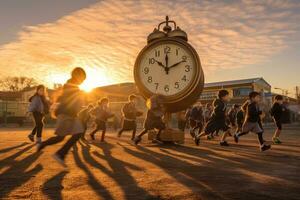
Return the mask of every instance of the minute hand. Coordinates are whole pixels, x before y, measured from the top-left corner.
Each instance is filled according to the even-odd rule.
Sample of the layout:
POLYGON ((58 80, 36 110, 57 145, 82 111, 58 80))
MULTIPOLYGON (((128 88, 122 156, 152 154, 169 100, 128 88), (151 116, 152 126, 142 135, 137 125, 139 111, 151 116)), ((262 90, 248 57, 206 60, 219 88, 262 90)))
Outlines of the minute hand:
POLYGON ((181 61, 176 63, 170 66, 168 69, 170 69, 178 65, 183 62, 187 62, 183 60, 181 61))

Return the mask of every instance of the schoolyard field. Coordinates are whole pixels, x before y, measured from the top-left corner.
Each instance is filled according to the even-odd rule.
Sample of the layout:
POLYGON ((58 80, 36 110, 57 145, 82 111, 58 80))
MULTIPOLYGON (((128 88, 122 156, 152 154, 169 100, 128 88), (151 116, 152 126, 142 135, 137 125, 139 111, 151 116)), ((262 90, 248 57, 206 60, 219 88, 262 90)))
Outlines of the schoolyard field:
MULTIPOLYGON (((87 137, 87 141, 80 141, 69 153, 65 161, 69 169, 64 169, 52 159, 52 155, 61 144, 54 145, 37 154, 34 143, 29 142, 27 136, 31 129, 0 128, 0 199, 49 199, 58 200, 62 199, 81 200, 103 199, 108 200, 113 199, 120 200, 124 199, 131 200, 180 199, 197 200, 237 199, 254 200, 300 200, 300 125, 286 125, 282 135, 283 145, 273 145, 271 150, 261 153, 258 148, 258 143, 253 133, 241 138, 239 144, 235 144, 232 138, 228 139, 230 147, 222 147, 218 145, 218 137, 210 141, 202 139, 199 146, 195 146, 190 136, 186 133, 186 141, 184 145, 173 145, 153 144, 145 137, 139 146, 133 145, 129 140, 130 132, 124 132, 122 139, 116 138, 116 132, 108 131, 105 143, 99 142, 100 134, 98 133, 96 142, 87 137)), ((271 141, 272 126, 266 128, 265 139, 271 141)), ((44 139, 50 137, 53 133, 53 129, 45 129, 44 139)))

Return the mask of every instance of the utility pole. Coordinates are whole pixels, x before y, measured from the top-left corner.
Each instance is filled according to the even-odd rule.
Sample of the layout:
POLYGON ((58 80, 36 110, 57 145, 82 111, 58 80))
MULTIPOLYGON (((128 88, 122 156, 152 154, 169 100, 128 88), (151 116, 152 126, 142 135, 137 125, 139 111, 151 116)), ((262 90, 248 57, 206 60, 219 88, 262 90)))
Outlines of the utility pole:
POLYGON ((299 86, 296 86, 295 91, 296 89, 296 100, 297 98, 299 105, 300 103, 300 91, 299 86))

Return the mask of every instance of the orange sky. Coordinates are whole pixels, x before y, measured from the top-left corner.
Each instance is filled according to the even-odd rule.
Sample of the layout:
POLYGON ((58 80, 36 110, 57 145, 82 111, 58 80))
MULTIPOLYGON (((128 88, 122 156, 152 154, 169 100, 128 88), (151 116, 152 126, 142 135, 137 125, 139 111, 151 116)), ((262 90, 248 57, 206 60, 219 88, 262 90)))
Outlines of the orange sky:
MULTIPOLYGON (((300 71, 298 64, 300 45, 299 25, 300 15, 300 1, 281 1, 277 0, 259 1, 198 1, 194 0, 186 1, 137 1, 105 0, 81 7, 74 12, 67 12, 62 16, 55 20, 38 24, 24 25, 22 29, 17 32, 17 38, 11 40, 0 46, 0 76, 16 76, 23 75, 32 77, 51 86, 56 82, 63 83, 68 77, 69 71, 75 66, 82 66, 87 70, 88 78, 86 85, 97 86, 128 81, 133 81, 132 71, 134 62, 138 52, 146 45, 146 37, 167 13, 183 29, 188 33, 190 43, 195 47, 201 58, 207 81, 219 81, 232 79, 249 78, 256 76, 264 77, 273 85, 290 89, 296 85, 300 85, 299 77, 300 71)), ((36 17, 42 17, 42 9, 36 17)), ((15 12, 12 4, 10 13, 15 12)))

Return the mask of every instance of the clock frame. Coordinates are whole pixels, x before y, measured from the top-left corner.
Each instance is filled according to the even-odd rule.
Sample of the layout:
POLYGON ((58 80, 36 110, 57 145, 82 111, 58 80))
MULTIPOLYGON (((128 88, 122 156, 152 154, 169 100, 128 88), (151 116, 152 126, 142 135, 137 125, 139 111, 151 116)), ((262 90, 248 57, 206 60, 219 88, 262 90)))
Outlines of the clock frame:
POLYGON ((148 89, 142 82, 140 79, 139 71, 142 57, 146 51, 154 46, 158 45, 161 43, 173 43, 185 46, 186 49, 191 52, 195 65, 195 72, 194 79, 190 82, 188 86, 183 89, 182 91, 177 94, 172 95, 168 96, 165 96, 165 101, 166 111, 171 113, 180 111, 185 109, 196 102, 199 98, 204 86, 204 76, 200 60, 198 55, 196 51, 188 42, 184 40, 180 37, 170 37, 166 36, 166 37, 159 38, 152 41, 143 48, 138 55, 134 67, 134 79, 138 89, 141 95, 146 99, 150 97, 155 94, 148 89))

